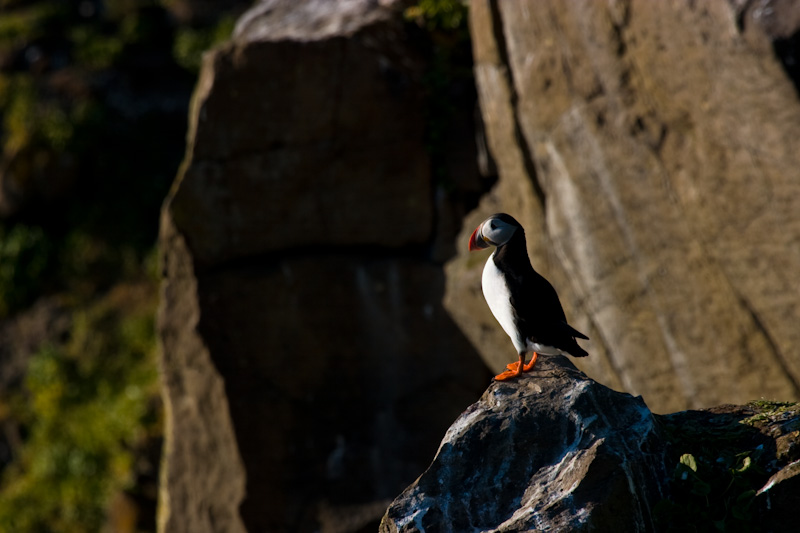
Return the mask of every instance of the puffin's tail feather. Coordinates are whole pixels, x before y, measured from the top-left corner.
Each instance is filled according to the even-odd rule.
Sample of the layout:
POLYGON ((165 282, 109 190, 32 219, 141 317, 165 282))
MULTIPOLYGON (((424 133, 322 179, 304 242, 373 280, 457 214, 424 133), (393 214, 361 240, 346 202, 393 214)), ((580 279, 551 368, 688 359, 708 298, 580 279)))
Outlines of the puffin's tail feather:
POLYGON ((563 325, 572 337, 579 338, 586 340, 589 340, 588 336, 580 332, 565 322, 563 322, 563 325))
POLYGON ((571 356, 576 357, 585 357, 589 355, 588 352, 583 349, 576 343, 575 342, 573 347, 572 345, 568 351, 568 352, 571 356))

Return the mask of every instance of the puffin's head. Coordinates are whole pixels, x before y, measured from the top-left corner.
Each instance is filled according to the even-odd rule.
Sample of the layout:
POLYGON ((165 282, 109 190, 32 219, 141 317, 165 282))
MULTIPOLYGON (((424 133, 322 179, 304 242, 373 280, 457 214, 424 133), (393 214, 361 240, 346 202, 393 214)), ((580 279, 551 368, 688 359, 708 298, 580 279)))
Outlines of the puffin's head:
POLYGON ((521 226, 513 217, 504 213, 500 213, 491 216, 479 225, 472 234, 469 241, 469 251, 473 251, 488 248, 490 245, 495 246, 501 246, 507 243, 521 226))

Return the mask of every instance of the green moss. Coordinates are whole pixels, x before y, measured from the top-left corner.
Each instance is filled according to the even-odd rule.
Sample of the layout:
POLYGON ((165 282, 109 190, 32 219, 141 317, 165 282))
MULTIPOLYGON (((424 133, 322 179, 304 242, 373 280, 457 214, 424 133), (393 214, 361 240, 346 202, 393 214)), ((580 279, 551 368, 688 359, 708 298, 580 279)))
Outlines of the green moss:
POLYGON ((762 422, 774 420, 782 416, 790 416, 800 414, 800 403, 794 402, 782 402, 762 400, 748 402, 749 406, 759 411, 758 413, 741 421, 744 425, 755 426, 762 422))

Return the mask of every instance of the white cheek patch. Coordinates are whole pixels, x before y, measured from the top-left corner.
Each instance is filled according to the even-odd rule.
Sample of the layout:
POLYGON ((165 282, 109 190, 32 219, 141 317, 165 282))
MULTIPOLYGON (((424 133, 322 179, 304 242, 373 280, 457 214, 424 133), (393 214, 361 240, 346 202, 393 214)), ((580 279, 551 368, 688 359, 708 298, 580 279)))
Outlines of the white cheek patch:
POLYGON ((482 228, 482 234, 487 237, 490 241, 496 245, 501 245, 507 243, 511 238, 516 230, 516 228, 499 221, 491 221, 484 224, 482 228), (491 228, 492 223, 494 223, 495 228, 491 228))

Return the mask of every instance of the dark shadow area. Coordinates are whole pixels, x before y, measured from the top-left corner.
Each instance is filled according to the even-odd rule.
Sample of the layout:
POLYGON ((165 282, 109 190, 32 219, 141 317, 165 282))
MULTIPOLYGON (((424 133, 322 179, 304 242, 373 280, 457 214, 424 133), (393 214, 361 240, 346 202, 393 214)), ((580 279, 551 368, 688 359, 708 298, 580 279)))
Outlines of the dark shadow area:
POLYGON ((781 438, 795 430, 800 423, 796 412, 792 416, 790 408, 797 405, 761 401, 742 406, 725 405, 700 411, 687 411, 657 416, 665 431, 670 443, 667 466, 672 472, 670 483, 671 498, 657 502, 656 514, 660 528, 666 531, 713 531, 761 531, 762 518, 774 516, 756 494, 776 472, 800 456, 798 452, 788 453, 780 447, 781 438))
POLYGON ((800 29, 787 38, 782 38, 776 39, 773 43, 773 49, 777 58, 779 59, 786 73, 793 83, 798 94, 800 97, 800 29))
POLYGON ((202 277, 199 282, 202 316, 199 330, 225 383, 238 445, 247 473, 247 495, 240 512, 248 531, 313 531, 325 526, 324 518, 349 513, 376 527, 386 505, 428 467, 446 430, 459 414, 480 396, 491 377, 473 348, 443 308, 444 275, 440 267, 421 261, 352 255, 280 260, 269 267, 243 267, 202 277))
MULTIPOLYGON (((464 6, 459 28, 422 27, 408 18, 376 23, 351 34, 303 42, 238 42, 234 62, 221 50, 211 91, 202 103, 204 115, 183 180, 166 208, 191 249, 200 313, 198 332, 225 384, 225 396, 246 475, 246 498, 238 509, 247 531, 374 531, 391 500, 428 467, 446 430, 457 416, 481 395, 492 378, 480 357, 441 305, 446 286, 442 264, 455 253, 454 243, 464 216, 496 179, 479 172, 475 135, 476 94, 464 6), (312 134, 302 128, 319 120, 312 134), (330 66, 330 75, 313 77, 330 66), (225 248, 236 240, 245 246, 225 248)), ((264 14, 263 28, 277 23, 264 14)))

